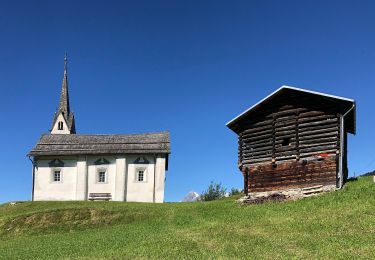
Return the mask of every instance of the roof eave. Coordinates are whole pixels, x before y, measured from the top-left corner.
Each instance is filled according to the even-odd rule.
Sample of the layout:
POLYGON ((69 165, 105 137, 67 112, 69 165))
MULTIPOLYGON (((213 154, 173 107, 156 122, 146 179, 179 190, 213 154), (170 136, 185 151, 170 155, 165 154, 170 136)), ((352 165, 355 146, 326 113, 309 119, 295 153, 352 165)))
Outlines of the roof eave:
MULTIPOLYGON (((332 95, 320 92, 303 89, 301 88, 284 85, 283 85, 273 92, 252 106, 243 112, 239 115, 228 122, 226 124, 227 127, 234 131, 232 127, 236 122, 242 118, 251 111, 276 94, 280 91, 284 89, 289 89, 303 92, 318 95, 350 102, 352 102, 355 106, 355 100, 346 98, 339 96, 332 95)), ((354 123, 354 134, 355 132, 355 121, 354 123)), ((354 117, 355 119, 355 115, 354 113, 354 117)))

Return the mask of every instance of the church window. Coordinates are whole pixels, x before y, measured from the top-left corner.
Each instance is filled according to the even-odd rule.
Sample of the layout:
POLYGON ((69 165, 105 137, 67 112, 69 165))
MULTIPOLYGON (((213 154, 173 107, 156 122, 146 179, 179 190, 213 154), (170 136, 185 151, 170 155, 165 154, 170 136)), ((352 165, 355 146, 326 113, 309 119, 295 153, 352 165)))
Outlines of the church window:
POLYGON ((106 171, 104 170, 99 170, 98 175, 98 183, 106 183, 106 171))
POLYGON ((54 170, 53 173, 53 181, 56 182, 61 182, 61 171, 59 170, 54 170))
POLYGON ((63 123, 64 122, 60 121, 58 123, 58 130, 63 130, 63 123))
POLYGON ((136 182, 146 182, 146 173, 144 168, 140 168, 142 169, 137 169, 136 172, 136 182))
POLYGON ((138 174, 138 181, 142 182, 143 180, 144 182, 144 171, 139 171, 138 174))

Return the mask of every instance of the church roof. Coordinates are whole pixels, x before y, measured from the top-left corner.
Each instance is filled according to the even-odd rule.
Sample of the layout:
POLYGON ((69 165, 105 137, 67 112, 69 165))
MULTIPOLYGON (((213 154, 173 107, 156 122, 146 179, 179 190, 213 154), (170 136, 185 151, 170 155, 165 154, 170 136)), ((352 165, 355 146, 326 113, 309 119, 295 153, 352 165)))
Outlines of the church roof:
POLYGON ((29 152, 29 156, 67 155, 82 155, 105 154, 170 154, 170 137, 169 132, 160 132, 158 133, 132 134, 122 135, 100 135, 64 134, 43 134, 34 148, 29 152))

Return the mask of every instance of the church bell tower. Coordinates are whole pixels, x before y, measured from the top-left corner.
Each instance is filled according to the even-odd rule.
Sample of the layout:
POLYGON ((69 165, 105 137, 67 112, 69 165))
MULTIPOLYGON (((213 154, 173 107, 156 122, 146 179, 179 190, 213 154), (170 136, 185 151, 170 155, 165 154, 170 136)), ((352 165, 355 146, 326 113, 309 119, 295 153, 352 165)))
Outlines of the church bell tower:
POLYGON ((74 114, 70 111, 69 100, 68 86, 67 69, 67 56, 65 53, 64 64, 64 74, 62 84, 60 100, 58 109, 55 113, 51 130, 51 134, 76 134, 75 125, 74 114))

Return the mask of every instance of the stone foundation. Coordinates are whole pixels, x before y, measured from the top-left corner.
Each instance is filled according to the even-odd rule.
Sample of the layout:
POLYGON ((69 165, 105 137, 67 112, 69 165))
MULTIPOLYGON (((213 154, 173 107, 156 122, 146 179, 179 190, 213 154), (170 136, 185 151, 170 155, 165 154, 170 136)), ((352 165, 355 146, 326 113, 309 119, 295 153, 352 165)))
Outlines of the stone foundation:
POLYGON ((295 200, 308 197, 321 195, 322 194, 333 191, 337 189, 335 185, 319 185, 315 186, 300 188, 296 188, 284 190, 271 191, 263 192, 253 192, 248 195, 241 198, 236 201, 241 204, 261 204, 268 201, 276 201, 295 200))

